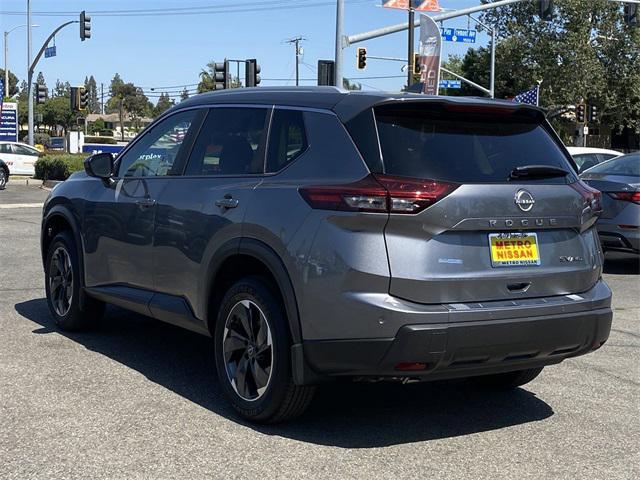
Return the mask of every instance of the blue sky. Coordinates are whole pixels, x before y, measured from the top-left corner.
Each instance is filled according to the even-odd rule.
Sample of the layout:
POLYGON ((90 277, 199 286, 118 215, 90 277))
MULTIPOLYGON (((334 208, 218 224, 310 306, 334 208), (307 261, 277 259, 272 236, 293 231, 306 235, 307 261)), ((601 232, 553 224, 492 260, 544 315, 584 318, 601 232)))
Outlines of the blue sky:
MULTIPOLYGON (((175 92, 183 86, 197 83, 200 70, 210 61, 228 58, 257 58, 262 68, 263 85, 292 85, 295 65, 293 46, 284 41, 299 34, 305 37, 301 78, 316 78, 317 59, 333 59, 335 22, 335 6, 319 0, 291 0, 291 7, 308 3, 326 3, 312 8, 276 8, 249 10, 253 6, 265 5, 270 0, 248 0, 243 4, 249 11, 237 13, 121 17, 92 15, 92 39, 80 42, 78 25, 70 25, 56 36, 57 57, 41 59, 36 70, 42 71, 50 88, 57 78, 75 85, 82 84, 86 75, 94 74, 99 86, 102 81, 107 91, 110 80, 117 71, 124 80, 143 87, 146 93, 153 94, 149 89, 154 87, 175 92), (271 78, 287 80, 267 81, 271 78)), ((243 2, 227 0, 31 0, 33 12, 67 12, 144 9, 177 8, 232 5, 238 8, 243 2)), ((347 35, 406 21, 406 12, 380 8, 380 0, 346 0, 345 30, 347 35)), ((365 71, 355 69, 356 45, 345 51, 345 77, 402 75, 400 63, 369 60, 365 71)), ((368 48, 369 55, 406 57, 406 31, 360 44, 368 48)), ((26 28, 20 28, 9 34, 9 69, 23 79, 26 75, 26 28)), ((34 54, 51 31, 64 21, 77 19, 77 15, 47 16, 33 14, 33 22, 40 26, 33 29, 33 48, 34 54)), ((26 11, 26 0, 1 0, 0 7, 0 30, 5 31, 27 22, 24 15, 6 15, 6 12, 26 11)), ((357 80, 367 89, 397 90, 405 83, 402 78, 357 80)), ((479 4, 481 0, 440 0, 441 8, 455 9, 479 4)), ((445 42, 444 54, 465 52, 469 46, 445 42)), ((466 18, 445 22, 446 27, 468 28, 466 18)), ((479 36, 479 45, 487 44, 485 34, 479 36)), ((273 0, 277 6, 286 3, 273 0)), ((302 82, 310 86, 315 82, 302 82)))

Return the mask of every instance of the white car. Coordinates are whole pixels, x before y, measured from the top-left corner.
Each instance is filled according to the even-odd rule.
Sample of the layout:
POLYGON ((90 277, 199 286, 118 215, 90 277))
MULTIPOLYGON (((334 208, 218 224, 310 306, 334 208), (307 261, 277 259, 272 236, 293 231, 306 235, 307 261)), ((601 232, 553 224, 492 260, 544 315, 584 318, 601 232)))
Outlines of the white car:
POLYGON ((35 148, 26 144, 15 142, 3 142, 0 142, 0 158, 8 167, 11 175, 35 175, 35 163, 38 159, 40 152, 35 148))
POLYGON ((567 147, 567 149, 573 158, 577 165, 580 173, 587 169, 612 158, 622 155, 622 153, 613 150, 587 147, 567 147))

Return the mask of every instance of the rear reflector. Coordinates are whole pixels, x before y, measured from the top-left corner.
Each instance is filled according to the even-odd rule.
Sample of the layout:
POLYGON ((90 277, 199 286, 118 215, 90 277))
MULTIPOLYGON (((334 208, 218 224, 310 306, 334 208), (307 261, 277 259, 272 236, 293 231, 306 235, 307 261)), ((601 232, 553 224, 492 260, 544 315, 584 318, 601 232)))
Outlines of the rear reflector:
POLYGON ((640 192, 612 192, 607 194, 615 199, 619 200, 632 202, 640 205, 640 192))
POLYGON ((341 185, 319 186, 307 186, 299 189, 300 194, 311 207, 317 209, 384 213, 415 214, 432 205, 454 191, 459 185, 439 181, 375 174, 371 174, 357 182, 341 185))
POLYGON ((415 371, 426 370, 427 368, 427 364, 425 363, 409 362, 403 362, 396 365, 395 366, 395 370, 402 371, 415 371))
POLYGON ((630 225, 619 225, 619 228, 624 229, 635 230, 640 229, 640 226, 630 225))

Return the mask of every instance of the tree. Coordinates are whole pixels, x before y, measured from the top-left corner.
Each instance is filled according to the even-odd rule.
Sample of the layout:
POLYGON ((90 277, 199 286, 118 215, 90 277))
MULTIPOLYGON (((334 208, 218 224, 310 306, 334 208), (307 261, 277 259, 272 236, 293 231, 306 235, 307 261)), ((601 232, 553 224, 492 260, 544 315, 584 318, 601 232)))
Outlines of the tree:
POLYGON ((94 113, 100 112, 100 103, 98 99, 97 84, 95 79, 92 74, 89 78, 85 77, 84 85, 88 93, 88 106, 89 112, 94 113))
POLYGON ((181 91, 180 97, 181 101, 183 101, 189 98, 189 93, 186 87, 185 86, 182 92, 181 91))
POLYGON ((43 123, 50 126, 61 125, 66 131, 72 125, 76 118, 75 114, 71 110, 69 99, 62 96, 59 96, 48 99, 42 106, 43 123))
POLYGON ((156 105, 153 110, 153 115, 157 117, 165 111, 170 108, 174 105, 174 101, 170 99, 169 95, 166 93, 161 93, 160 97, 156 105))
MULTIPOLYGON (((8 92, 10 97, 19 93, 18 84, 18 78, 10 70, 8 75, 9 79, 9 92, 8 92)), ((5 73, 3 69, 0 69, 0 77, 4 83, 5 73)), ((0 95, 4 96, 4 90, 0 95)))
POLYGON ((106 113, 117 113, 119 110, 119 100, 114 98, 114 92, 118 90, 118 88, 125 84, 124 82, 117 72, 111 81, 109 90, 111 98, 106 102, 105 109, 106 113))
POLYGON ((357 83, 351 83, 350 79, 344 78, 343 81, 343 87, 345 90, 358 91, 362 90, 362 85, 357 83))
POLYGON ((533 87, 542 79, 540 104, 549 109, 552 118, 568 112, 578 103, 585 101, 599 105, 602 120, 621 129, 627 127, 640 134, 640 29, 630 28, 624 24, 620 5, 606 0, 565 0, 556 4, 556 14, 551 22, 543 22, 536 17, 537 7, 535 2, 526 2, 499 8, 484 14, 481 18, 484 22, 495 26, 500 38, 497 48, 497 97, 510 97, 533 87))
POLYGON ((143 92, 141 88, 137 87, 132 83, 116 82, 115 87, 111 92, 111 98, 108 103, 113 108, 114 106, 118 113, 121 133, 121 138, 124 142, 124 122, 125 114, 129 114, 136 129, 141 127, 140 119, 145 116, 150 115, 153 108, 153 106, 143 92))
POLYGON ((70 98, 70 91, 71 87, 69 82, 62 82, 57 78, 55 86, 52 90, 52 97, 63 97, 70 98))

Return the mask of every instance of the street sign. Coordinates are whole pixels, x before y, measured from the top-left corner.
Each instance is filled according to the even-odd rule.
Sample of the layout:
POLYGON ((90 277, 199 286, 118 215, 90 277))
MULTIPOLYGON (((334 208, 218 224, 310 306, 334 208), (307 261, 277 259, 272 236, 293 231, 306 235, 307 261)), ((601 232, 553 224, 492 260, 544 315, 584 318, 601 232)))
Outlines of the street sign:
POLYGON ((18 141, 17 103, 5 102, 2 106, 0 122, 0 141, 10 141, 14 142, 18 141))
POLYGON ((583 131, 584 136, 589 135, 589 128, 588 126, 584 126, 583 131))
POLYGON ((460 80, 441 80, 440 83, 440 88, 461 89, 462 83, 460 80))
POLYGON ((56 46, 46 47, 44 54, 45 52, 45 58, 53 57, 56 56, 56 46))
POLYGON ((462 29, 446 28, 442 28, 442 36, 445 41, 448 41, 460 43, 475 43, 477 34, 476 30, 470 29, 462 29))

